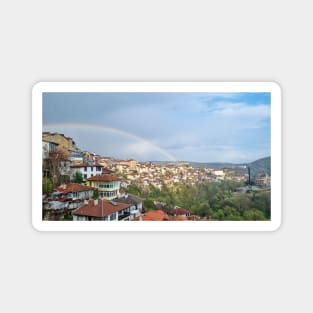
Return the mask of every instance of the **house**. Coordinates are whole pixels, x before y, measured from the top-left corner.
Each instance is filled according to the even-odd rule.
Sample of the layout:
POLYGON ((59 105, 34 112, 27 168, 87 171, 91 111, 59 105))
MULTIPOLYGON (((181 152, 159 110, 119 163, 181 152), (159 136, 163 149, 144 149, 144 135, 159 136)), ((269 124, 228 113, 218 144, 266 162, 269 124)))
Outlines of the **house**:
POLYGON ((213 174, 216 178, 218 180, 224 180, 226 174, 225 173, 223 170, 213 170, 213 174))
POLYGON ((103 199, 110 200, 112 200, 119 197, 120 193, 120 182, 119 178, 109 174, 101 174, 103 175, 98 175, 91 177, 87 179, 87 185, 94 188, 97 188, 99 192, 99 197, 103 199))
POLYGON ((67 183, 69 184, 64 184, 59 186, 55 189, 59 196, 59 197, 63 198, 78 199, 87 199, 92 198, 95 188, 94 188, 76 183, 67 183))
POLYGON ((45 201, 43 201, 42 214, 42 219, 45 220, 49 220, 58 221, 68 219, 72 220, 72 214, 71 216, 72 211, 78 208, 83 204, 83 200, 79 199, 73 200, 74 199, 60 198, 56 198, 54 199, 48 199, 45 201))
POLYGON ((98 200, 85 200, 85 203, 81 207, 77 209, 72 212, 73 217, 73 221, 126 221, 132 218, 130 210, 130 204, 120 203, 112 201, 104 200, 100 199, 98 200))
POLYGON ((176 206, 175 206, 173 210, 171 210, 171 214, 175 216, 184 216, 186 217, 191 215, 191 211, 187 209, 176 206))
POLYGON ((81 172, 82 175, 84 180, 90 179, 89 178, 97 175, 101 175, 102 173, 103 166, 99 164, 98 164, 83 162, 84 163, 75 164, 71 166, 72 171, 73 175, 78 171, 81 172))
POLYGON ((46 159, 50 156, 49 155, 50 152, 55 150, 55 148, 59 145, 56 143, 44 140, 42 140, 42 159, 46 159))
POLYGON ((119 203, 123 203, 130 204, 130 213, 134 216, 132 217, 137 217, 141 214, 143 206, 143 199, 131 194, 125 194, 125 195, 114 200, 119 203))
POLYGON ((69 151, 76 151, 78 150, 76 146, 76 144, 72 138, 68 137, 67 137, 63 134, 62 134, 55 132, 43 132, 42 135, 42 140, 48 142, 57 143, 59 146, 64 148, 69 151))
POLYGON ((189 220, 186 216, 182 215, 178 215, 171 217, 170 220, 173 221, 187 221, 189 220))
POLYGON ((255 184, 259 186, 269 186, 271 182, 271 177, 265 173, 262 173, 257 176, 255 180, 255 184))
POLYGON ((152 210, 154 211, 149 211, 140 216, 133 219, 135 221, 169 221, 170 219, 169 217, 164 211, 160 210, 152 210))
POLYGON ((72 164, 82 163, 86 160, 85 157, 84 153, 79 151, 71 151, 69 154, 69 159, 74 163, 72 164))

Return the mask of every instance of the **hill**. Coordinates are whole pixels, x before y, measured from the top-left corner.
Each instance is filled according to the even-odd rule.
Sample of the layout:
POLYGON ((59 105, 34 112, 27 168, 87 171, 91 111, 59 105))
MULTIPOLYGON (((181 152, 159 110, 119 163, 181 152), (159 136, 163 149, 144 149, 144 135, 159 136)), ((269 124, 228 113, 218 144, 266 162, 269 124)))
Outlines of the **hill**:
POLYGON ((255 178, 259 173, 265 173, 270 176, 271 176, 271 157, 264 157, 266 158, 259 159, 255 161, 248 164, 247 164, 250 168, 251 178, 255 178))
POLYGON ((254 161, 250 163, 243 163, 239 164, 235 163, 228 163, 210 162, 206 163, 190 162, 190 165, 194 167, 205 167, 217 169, 223 169, 221 168, 230 169, 234 169, 239 173, 243 175, 248 173, 247 166, 248 168, 249 165, 250 169, 251 178, 254 179, 257 175, 261 173, 265 173, 269 175, 270 177, 271 173, 271 157, 266 157, 254 161))

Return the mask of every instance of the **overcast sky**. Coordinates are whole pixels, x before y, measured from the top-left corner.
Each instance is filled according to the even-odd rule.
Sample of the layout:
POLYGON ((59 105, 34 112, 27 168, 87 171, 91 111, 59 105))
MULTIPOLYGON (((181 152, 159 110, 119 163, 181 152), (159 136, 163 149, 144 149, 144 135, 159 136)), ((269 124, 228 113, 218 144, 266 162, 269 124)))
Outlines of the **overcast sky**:
POLYGON ((60 132, 74 139, 80 149, 106 156, 111 156, 122 159, 129 158, 134 158, 139 161, 158 160, 177 160, 207 162, 230 162, 241 163, 248 162, 270 155, 270 93, 189 93, 44 93, 43 100, 43 130, 60 132))

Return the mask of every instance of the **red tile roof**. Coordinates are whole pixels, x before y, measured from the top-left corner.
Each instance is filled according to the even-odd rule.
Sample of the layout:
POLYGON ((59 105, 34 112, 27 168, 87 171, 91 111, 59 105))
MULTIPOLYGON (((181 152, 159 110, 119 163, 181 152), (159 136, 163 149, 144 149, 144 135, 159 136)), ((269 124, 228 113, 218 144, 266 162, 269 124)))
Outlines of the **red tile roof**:
MULTIPOLYGON (((168 215, 163 211, 161 210, 154 210, 146 213, 141 216, 141 219, 143 221, 168 221, 169 219, 168 215)), ((138 216, 137 218, 133 219, 137 221, 140 220, 140 219, 138 216)))
POLYGON ((98 175, 91 177, 86 180, 91 181, 107 182, 118 181, 119 181, 119 178, 116 177, 112 175, 108 174, 101 174, 103 175, 98 175))
POLYGON ((117 212, 130 207, 130 204, 118 203, 114 206, 110 201, 106 200, 102 200, 98 199, 98 204, 95 205, 95 204, 94 200, 90 200, 89 199, 88 204, 85 204, 73 212, 74 215, 86 216, 97 217, 103 217, 108 216, 113 213, 117 212), (102 203, 103 205, 103 211, 102 208, 102 203))
POLYGON ((190 210, 179 207, 175 207, 173 210, 173 214, 178 215, 185 215, 190 214, 190 210))
POLYGON ((57 187, 56 186, 56 191, 61 192, 65 194, 72 192, 79 192, 93 190, 95 189, 92 187, 87 186, 76 183, 69 183, 67 184, 61 185, 57 187))
POLYGON ((186 216, 182 215, 176 215, 178 216, 174 216, 170 219, 173 221, 185 221, 189 220, 186 216))
POLYGON ((187 219, 192 221, 196 221, 201 219, 200 216, 194 215, 189 215, 191 216, 187 216, 187 219))

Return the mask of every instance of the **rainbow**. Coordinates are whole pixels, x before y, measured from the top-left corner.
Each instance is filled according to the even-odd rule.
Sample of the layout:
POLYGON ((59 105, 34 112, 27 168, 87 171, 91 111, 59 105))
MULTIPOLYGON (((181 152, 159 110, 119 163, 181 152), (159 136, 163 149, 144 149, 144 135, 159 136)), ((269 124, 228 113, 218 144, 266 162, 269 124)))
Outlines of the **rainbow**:
POLYGON ((149 146, 153 149, 159 152, 170 161, 176 162, 177 160, 174 155, 170 154, 169 152, 144 138, 141 137, 127 131, 107 126, 99 125, 95 124, 73 123, 50 123, 48 124, 43 124, 43 130, 50 131, 52 130, 50 129, 58 129, 63 131, 63 129, 79 129, 96 130, 100 131, 109 132, 127 137, 131 139, 136 140, 145 144, 149 146))

